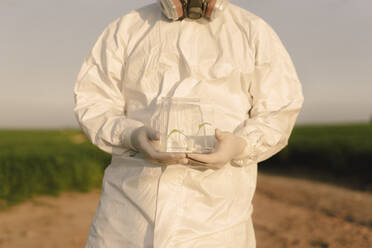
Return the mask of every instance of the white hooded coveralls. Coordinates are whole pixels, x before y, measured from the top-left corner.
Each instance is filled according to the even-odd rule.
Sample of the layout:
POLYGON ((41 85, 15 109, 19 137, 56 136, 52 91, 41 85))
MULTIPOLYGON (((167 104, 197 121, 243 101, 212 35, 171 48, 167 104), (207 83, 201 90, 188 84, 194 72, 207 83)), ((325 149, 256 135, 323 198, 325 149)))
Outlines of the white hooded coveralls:
POLYGON ((258 17, 232 4, 212 22, 205 19, 170 22, 161 13, 158 4, 152 4, 125 15, 109 25, 100 37, 82 67, 75 87, 76 115, 82 128, 94 144, 103 150, 112 154, 112 162, 105 171, 102 194, 87 242, 87 248, 255 248, 255 239, 251 216, 252 210, 251 202, 255 191, 257 171, 257 163, 275 154, 285 146, 303 102, 302 89, 295 70, 290 58, 278 37, 271 27, 258 17), (247 145, 241 160, 232 161, 219 170, 202 170, 183 165, 160 166, 144 160, 142 156, 131 149, 130 136, 133 130, 143 125, 148 125, 162 97, 174 95, 180 87, 188 90, 181 90, 182 97, 199 97, 207 120, 222 130, 229 131, 246 139, 247 145), (215 114, 208 117, 208 110, 213 109, 215 114))

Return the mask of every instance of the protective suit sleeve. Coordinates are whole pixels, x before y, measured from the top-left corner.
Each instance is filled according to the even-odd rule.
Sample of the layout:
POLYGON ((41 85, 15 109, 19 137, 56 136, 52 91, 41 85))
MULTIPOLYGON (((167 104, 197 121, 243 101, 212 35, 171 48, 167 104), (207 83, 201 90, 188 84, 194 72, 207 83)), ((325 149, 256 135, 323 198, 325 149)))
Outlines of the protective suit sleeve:
POLYGON ((78 121, 82 129, 90 139, 92 143, 108 153, 120 155, 126 153, 133 148, 130 141, 130 137, 133 130, 144 124, 134 119, 127 118, 124 111, 125 105, 122 82, 126 49, 125 41, 120 35, 120 19, 108 26, 101 35, 83 64, 81 69, 74 89, 75 103, 75 107, 74 111, 78 121))
POLYGON ((242 166, 263 161, 274 155, 287 145, 288 140, 303 103, 303 99, 302 88, 295 69, 290 57, 276 33, 268 24, 267 25, 262 19, 256 27, 256 31, 252 29, 252 38, 251 45, 253 48, 255 60, 255 67, 249 89, 250 100, 252 106, 248 114, 249 117, 235 130, 235 134, 245 139, 247 144, 242 154, 235 158, 232 162, 240 166, 242 166))

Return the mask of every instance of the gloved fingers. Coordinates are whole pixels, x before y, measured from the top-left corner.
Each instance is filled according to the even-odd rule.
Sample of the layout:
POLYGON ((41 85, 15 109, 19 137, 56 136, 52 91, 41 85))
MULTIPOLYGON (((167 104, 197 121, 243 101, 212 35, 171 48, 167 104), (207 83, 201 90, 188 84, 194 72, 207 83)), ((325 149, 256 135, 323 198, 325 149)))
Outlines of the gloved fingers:
POLYGON ((186 164, 188 163, 188 159, 187 159, 185 154, 181 153, 172 153, 160 152, 153 150, 148 155, 149 159, 152 160, 159 162, 157 163, 166 164, 186 164))
POLYGON ((177 153, 161 152, 156 152, 156 153, 152 155, 157 159, 162 160, 178 160, 186 158, 186 155, 183 153, 177 153))
POLYGON ((189 159, 185 158, 183 158, 183 159, 179 161, 179 163, 185 165, 189 164, 189 159))
POLYGON ((160 140, 160 133, 154 129, 149 127, 146 127, 146 132, 148 139, 153 140, 160 140))
POLYGON ((159 140, 151 140, 150 142, 151 146, 156 150, 154 151, 160 151, 161 149, 161 144, 159 140))
POLYGON ((192 160, 196 162, 207 164, 213 164, 221 162, 221 157, 219 154, 219 152, 213 152, 215 153, 205 154, 200 154, 194 153, 186 154, 186 156, 187 158, 192 160))
POLYGON ((147 127, 141 130, 140 130, 135 139, 133 139, 133 143, 138 150, 146 155, 150 156, 153 153, 158 152, 156 151, 160 148, 160 144, 157 139, 157 135, 158 135, 155 130, 147 127))
POLYGON ((141 152, 146 158, 148 160, 152 162, 157 163, 161 165, 178 164, 187 164, 188 160, 186 159, 186 155, 182 153, 173 153, 159 152, 160 148, 160 144, 158 138, 158 134, 155 130, 146 127, 138 133, 137 137, 134 141, 139 152, 141 152))
POLYGON ((183 159, 175 161, 175 162, 168 163, 168 165, 173 165, 177 164, 188 165, 189 164, 189 160, 187 158, 183 158, 183 159))
POLYGON ((204 166, 208 164, 208 163, 193 159, 187 155, 187 159, 188 159, 190 165, 194 165, 197 166, 199 165, 204 166))
POLYGON ((144 139, 139 142, 140 150, 143 153, 148 157, 152 157, 157 151, 156 152, 156 147, 157 145, 152 143, 152 142, 146 139, 144 139))
POLYGON ((226 163, 220 162, 222 163, 206 163, 189 158, 188 161, 189 159, 189 165, 192 167, 204 167, 210 169, 218 169, 223 167, 226 163))
POLYGON ((232 134, 232 133, 225 131, 223 131, 217 128, 216 130, 215 128, 215 136, 218 141, 221 141, 228 136, 232 134))
POLYGON ((163 165, 168 165, 166 166, 180 164, 184 165, 188 165, 189 164, 189 160, 185 158, 180 160, 165 160, 167 161, 162 160, 158 160, 150 159, 151 158, 147 159, 149 161, 153 163, 158 164, 162 166, 163 165))

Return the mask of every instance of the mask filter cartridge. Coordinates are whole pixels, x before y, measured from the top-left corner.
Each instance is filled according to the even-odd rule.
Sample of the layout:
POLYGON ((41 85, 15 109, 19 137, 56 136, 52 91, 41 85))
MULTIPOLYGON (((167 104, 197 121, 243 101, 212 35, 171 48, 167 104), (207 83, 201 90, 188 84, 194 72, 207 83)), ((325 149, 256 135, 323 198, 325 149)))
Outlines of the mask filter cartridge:
POLYGON ((202 0, 190 0, 189 4, 188 5, 188 17, 191 19, 198 19, 202 17, 203 15, 203 4, 202 0))

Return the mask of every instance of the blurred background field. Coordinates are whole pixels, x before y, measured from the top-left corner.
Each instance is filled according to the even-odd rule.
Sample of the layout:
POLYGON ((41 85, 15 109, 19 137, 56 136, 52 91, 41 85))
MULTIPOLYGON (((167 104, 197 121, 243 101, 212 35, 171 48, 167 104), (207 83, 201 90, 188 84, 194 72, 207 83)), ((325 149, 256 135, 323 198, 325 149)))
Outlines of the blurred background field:
POLYGON ((337 184, 347 187, 362 190, 372 190, 372 124, 361 124, 315 125, 306 125, 295 127, 287 147, 275 156, 261 164, 260 168, 263 172, 281 174, 288 176, 301 177, 337 184))
MULTIPOLYGON (((46 130, 42 131, 12 130, 0 130, 0 200, 3 208, 36 195, 45 194, 56 195, 63 191, 69 191, 73 190, 85 192, 100 186, 104 169, 110 162, 110 156, 94 147, 87 139, 83 133, 77 130, 46 130)), ((278 154, 260 165, 260 172, 288 175, 326 181, 361 190, 372 190, 372 124, 349 124, 347 125, 309 125, 297 126, 294 130, 289 145, 278 154)))
POLYGON ((0 130, 0 203, 4 207, 20 202, 32 196, 43 194, 56 195, 62 191, 73 190, 81 191, 85 192, 93 188, 100 186, 104 168, 110 161, 109 155, 99 150, 88 142, 85 136, 79 130, 45 130, 41 131, 13 130, 0 130))
MULTIPOLYGON (((372 63, 372 32, 368 32, 372 22, 372 0, 346 1, 325 0, 305 1, 294 1, 230 0, 234 3, 263 18, 275 29, 292 58, 304 89, 305 103, 287 147, 277 155, 260 164, 257 189, 254 199, 254 222, 258 248, 351 247, 372 248, 372 123, 372 96, 371 69, 372 63), (329 124, 325 123, 355 123, 351 124, 329 124)), ((4 34, 0 42, 0 215, 0 248, 34 248, 83 247, 98 203, 104 169, 110 162, 110 156, 94 147, 78 129, 78 124, 72 111, 74 107, 73 90, 77 74, 85 57, 105 27, 115 19, 130 11, 156 1, 150 0, 124 1, 59 1, 55 0, 15 1, 5 0, 0 2, 0 27, 4 34)))
MULTIPOLYGON (((253 216, 258 248, 316 247, 372 247, 372 183, 371 179, 372 151, 372 124, 339 124, 337 125, 302 125, 295 127, 288 146, 277 155, 260 164, 257 188, 253 203, 255 209, 253 216)), ((110 156, 92 145, 83 133, 77 130, 0 130, 0 248, 84 247, 91 223, 99 200, 101 183, 105 167, 110 163, 110 156)))

